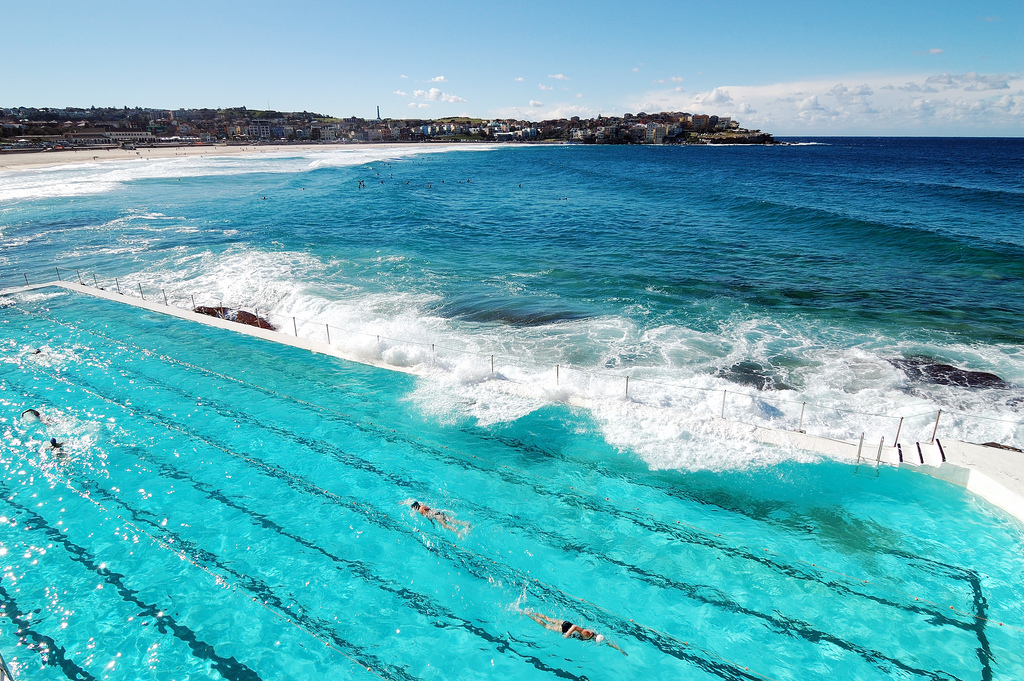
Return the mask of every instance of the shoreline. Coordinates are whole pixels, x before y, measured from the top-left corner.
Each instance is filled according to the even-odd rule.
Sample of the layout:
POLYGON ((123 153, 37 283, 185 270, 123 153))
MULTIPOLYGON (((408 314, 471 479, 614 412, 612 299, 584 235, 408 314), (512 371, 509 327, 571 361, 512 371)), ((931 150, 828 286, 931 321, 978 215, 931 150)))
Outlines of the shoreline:
POLYGON ((197 157, 208 156, 219 157, 265 153, 279 153, 291 151, 324 151, 365 147, 408 147, 411 143, 385 142, 380 143, 332 144, 238 145, 187 145, 171 147, 138 147, 134 149, 112 148, 51 151, 45 150, 21 152, 0 152, 0 172, 43 168, 84 163, 171 158, 185 156, 197 157))

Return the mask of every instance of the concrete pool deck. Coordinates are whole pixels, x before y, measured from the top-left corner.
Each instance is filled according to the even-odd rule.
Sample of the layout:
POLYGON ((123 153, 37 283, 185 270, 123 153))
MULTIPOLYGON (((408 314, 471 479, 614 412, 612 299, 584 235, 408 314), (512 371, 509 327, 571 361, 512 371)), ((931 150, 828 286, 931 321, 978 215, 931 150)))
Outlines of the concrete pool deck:
MULTIPOLYGON (((872 468, 884 465, 923 473, 964 488, 1024 523, 1024 453, 943 438, 930 442, 900 443, 886 446, 882 440, 854 442, 826 438, 797 431, 768 428, 734 420, 716 418, 734 437, 752 439, 765 444, 814 452, 833 459, 872 468)), ((218 328, 374 367, 416 375, 423 373, 412 367, 392 364, 382 360, 348 353, 329 343, 305 338, 280 331, 256 327, 121 293, 67 281, 53 281, 0 290, 0 297, 55 287, 218 328)), ((574 396, 564 401, 573 406, 587 407, 587 400, 574 396)), ((538 398, 550 398, 539 393, 538 398)))

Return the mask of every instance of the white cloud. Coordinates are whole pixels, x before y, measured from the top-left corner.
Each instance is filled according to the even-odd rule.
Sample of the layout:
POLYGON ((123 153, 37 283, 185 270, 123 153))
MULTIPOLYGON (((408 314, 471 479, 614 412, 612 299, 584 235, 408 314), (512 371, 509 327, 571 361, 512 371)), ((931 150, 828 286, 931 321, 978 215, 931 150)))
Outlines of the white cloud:
POLYGON ((583 93, 577 93, 575 96, 575 98, 581 98, 584 96, 583 93))
POLYGON ((723 85, 692 97, 669 88, 647 92, 641 100, 626 103, 624 111, 682 111, 734 116, 745 127, 762 129, 778 135, 918 135, 957 136, 966 134, 1018 136, 1024 128, 1024 74, 988 74, 972 72, 957 74, 914 74, 866 76, 779 83, 760 86, 723 85), (844 84, 855 78, 853 86, 844 84))
POLYGON ((679 86, 678 86, 674 88, 674 92, 679 93, 681 93, 685 91, 683 87, 679 86))
POLYGON ((407 79, 408 77, 409 76, 403 74, 398 77, 402 79, 407 79))
POLYGON ((517 77, 513 80, 516 82, 523 82, 525 78, 521 77, 517 77))
POLYGON ((428 108, 432 105, 426 103, 418 102, 411 102, 407 105, 410 107, 417 108, 428 108))
POLYGON ((405 97, 403 96, 407 96, 409 95, 405 92, 400 90, 396 90, 393 94, 405 97))
POLYGON ((424 82, 433 83, 443 83, 447 82, 446 76, 440 75, 442 76, 437 76, 424 82))
POLYGON ((694 104, 709 106, 719 106, 727 104, 731 102, 732 98, 728 90, 716 87, 709 92, 696 95, 692 98, 694 104))
POLYGON ((555 88, 542 84, 538 84, 539 89, 547 91, 553 90, 555 88))
POLYGON ((561 73, 560 73, 552 75, 548 75, 548 78, 552 79, 561 80, 569 80, 569 78, 563 74, 561 73))
POLYGON ((453 95, 444 93, 439 88, 432 88, 428 91, 420 90, 414 90, 413 95, 415 98, 433 101, 440 101, 448 103, 459 103, 468 101, 463 98, 453 95))
POLYGON ((662 84, 666 82, 665 79, 655 79, 653 82, 653 83, 658 84, 662 84))
POLYGON ((918 56, 925 55, 935 55, 942 54, 944 50, 937 48, 932 48, 927 50, 921 51, 915 51, 914 54, 918 56))
POLYGON ((669 78, 670 82, 680 83, 684 81, 685 80, 681 77, 675 76, 669 78))
POLYGON ((543 102, 542 102, 535 100, 530 100, 529 104, 531 108, 535 108, 542 107, 543 106, 543 102))
POLYGON ((1009 74, 998 74, 984 75, 973 72, 963 74, 953 75, 946 73, 929 77, 924 81, 927 86, 940 87, 944 90, 955 89, 962 89, 970 92, 1002 89, 1009 89, 1009 81, 1015 78, 1009 74))

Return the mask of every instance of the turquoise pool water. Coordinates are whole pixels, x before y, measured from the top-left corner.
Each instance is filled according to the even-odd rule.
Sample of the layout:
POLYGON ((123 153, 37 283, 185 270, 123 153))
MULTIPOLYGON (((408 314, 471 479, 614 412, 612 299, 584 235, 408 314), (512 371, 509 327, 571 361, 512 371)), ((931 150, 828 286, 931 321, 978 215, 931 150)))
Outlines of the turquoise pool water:
POLYGON ((0 311, 1 524, 0 645, 20 679, 552 678, 573 679, 1022 679, 1024 540, 1020 525, 957 488, 905 471, 793 462, 728 471, 655 471, 630 451, 611 446, 590 414, 553 403, 510 421, 485 424, 457 409, 442 419, 422 406, 424 378, 376 369, 65 292, 28 293, 0 311), (624 650, 564 639, 520 613, 525 608, 592 627, 624 650), (409 511, 412 498, 445 511, 471 528, 459 536, 409 511), (65 443, 61 459, 43 447, 51 436, 65 443), (39 409, 46 424, 19 419, 27 408, 39 409))

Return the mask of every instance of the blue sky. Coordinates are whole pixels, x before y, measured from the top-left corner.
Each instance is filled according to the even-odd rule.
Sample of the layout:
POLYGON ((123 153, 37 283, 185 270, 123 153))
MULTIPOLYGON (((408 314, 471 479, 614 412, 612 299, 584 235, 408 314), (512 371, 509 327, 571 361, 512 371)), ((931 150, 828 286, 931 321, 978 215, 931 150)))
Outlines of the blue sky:
POLYGON ((249 0, 243 3, 201 2, 0 2, 4 31, 0 106, 62 106, 247 107, 372 116, 378 103, 385 117, 460 115, 529 118, 667 110, 726 115, 777 134, 1024 135, 1024 2, 861 1, 764 3, 735 0, 719 3, 537 3, 367 3, 249 0))

